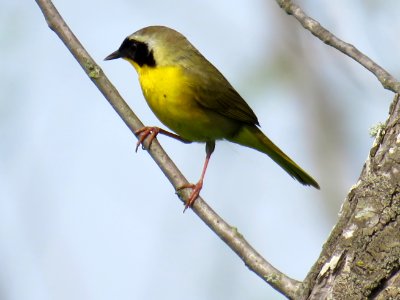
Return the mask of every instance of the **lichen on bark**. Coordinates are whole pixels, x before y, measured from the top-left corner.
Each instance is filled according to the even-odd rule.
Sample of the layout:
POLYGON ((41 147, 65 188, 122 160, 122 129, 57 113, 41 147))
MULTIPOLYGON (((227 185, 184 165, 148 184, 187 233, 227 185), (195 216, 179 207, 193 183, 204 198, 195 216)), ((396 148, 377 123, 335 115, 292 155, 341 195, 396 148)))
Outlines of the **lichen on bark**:
POLYGON ((378 133, 368 158, 364 166, 359 180, 349 193, 342 207, 338 222, 325 245, 319 260, 314 266, 307 277, 305 282, 309 284, 309 289, 300 299, 391 299, 400 299, 399 271, 400 267, 400 125, 400 102, 397 94, 389 111, 389 117, 385 125, 378 133))

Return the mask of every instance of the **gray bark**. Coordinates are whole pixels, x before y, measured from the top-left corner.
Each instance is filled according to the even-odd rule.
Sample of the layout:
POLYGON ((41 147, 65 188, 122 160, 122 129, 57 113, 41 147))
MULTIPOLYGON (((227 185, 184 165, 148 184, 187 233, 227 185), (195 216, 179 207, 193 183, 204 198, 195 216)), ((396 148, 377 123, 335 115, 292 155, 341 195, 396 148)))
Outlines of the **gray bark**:
POLYGON ((376 139, 357 183, 350 191, 341 209, 338 222, 324 246, 321 255, 303 283, 307 288, 298 299, 318 300, 325 299, 353 299, 400 299, 400 150, 400 97, 396 95, 389 112, 389 117, 384 127, 379 130, 376 139))

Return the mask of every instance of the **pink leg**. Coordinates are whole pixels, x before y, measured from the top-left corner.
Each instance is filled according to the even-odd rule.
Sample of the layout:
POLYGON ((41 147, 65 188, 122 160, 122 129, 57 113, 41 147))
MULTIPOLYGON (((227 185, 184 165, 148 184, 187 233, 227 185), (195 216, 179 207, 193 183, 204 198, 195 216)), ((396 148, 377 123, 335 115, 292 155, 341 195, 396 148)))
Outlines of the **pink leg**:
POLYGON ((185 204, 185 207, 183 212, 185 212, 187 208, 192 206, 198 197, 203 186, 203 183, 208 164, 212 154, 215 148, 215 143, 214 141, 212 142, 207 142, 206 145, 206 157, 201 175, 201 176, 199 180, 196 184, 186 184, 178 188, 177 190, 181 190, 185 188, 191 188, 192 190, 191 194, 190 195, 185 204))

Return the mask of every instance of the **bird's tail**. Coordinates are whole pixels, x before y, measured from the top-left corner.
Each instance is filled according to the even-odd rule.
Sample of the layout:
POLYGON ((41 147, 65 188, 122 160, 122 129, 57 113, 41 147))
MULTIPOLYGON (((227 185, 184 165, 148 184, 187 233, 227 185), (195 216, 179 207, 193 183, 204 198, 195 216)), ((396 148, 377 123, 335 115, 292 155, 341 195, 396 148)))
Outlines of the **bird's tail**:
POLYGON ((255 149, 268 155, 272 159, 280 166, 292 177, 304 185, 310 185, 318 189, 320 188, 317 182, 272 142, 259 128, 253 125, 244 125, 236 135, 228 139, 229 141, 248 147, 255 149))

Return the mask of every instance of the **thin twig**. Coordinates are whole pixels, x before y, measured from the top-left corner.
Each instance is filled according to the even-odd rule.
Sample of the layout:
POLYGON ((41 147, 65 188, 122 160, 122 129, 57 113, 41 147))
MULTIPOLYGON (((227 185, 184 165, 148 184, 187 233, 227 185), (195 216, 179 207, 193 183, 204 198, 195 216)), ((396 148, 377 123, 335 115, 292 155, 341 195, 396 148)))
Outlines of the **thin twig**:
POLYGON ((395 79, 392 75, 352 45, 341 40, 326 29, 318 22, 310 17, 296 4, 291 0, 275 0, 279 5, 287 14, 292 15, 300 22, 302 26, 326 44, 335 48, 359 63, 376 76, 384 88, 392 91, 396 93, 400 93, 400 82, 395 79))
MULTIPOLYGON (((200 218, 205 223, 243 260, 246 266, 274 288, 289 298, 294 299, 301 286, 300 282, 290 278, 276 269, 263 258, 244 238, 236 229, 228 224, 220 217, 199 197, 194 204, 193 210, 200 218)), ((115 88, 106 77, 101 69, 90 56, 83 47, 64 21, 50 0, 36 0, 44 15, 49 27, 57 34, 91 79, 133 133, 144 126, 122 98, 115 88)), ((145 141, 144 145, 151 156, 175 188, 188 182, 187 181, 155 139, 150 149, 145 141)), ((182 201, 188 198, 188 192, 182 192, 182 201)))

